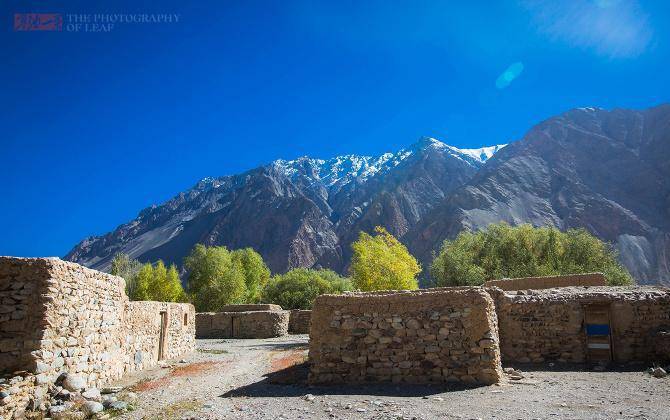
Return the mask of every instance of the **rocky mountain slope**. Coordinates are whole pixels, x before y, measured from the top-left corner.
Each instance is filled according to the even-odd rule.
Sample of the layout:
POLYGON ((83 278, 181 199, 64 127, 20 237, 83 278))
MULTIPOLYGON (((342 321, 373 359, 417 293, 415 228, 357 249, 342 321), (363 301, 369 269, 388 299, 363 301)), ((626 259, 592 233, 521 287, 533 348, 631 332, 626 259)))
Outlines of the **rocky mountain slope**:
POLYGON ((163 204, 143 210, 136 219, 103 236, 87 238, 75 247, 65 258, 99 269, 106 269, 115 252, 125 252, 143 261, 163 260, 179 264, 196 242, 233 248, 252 246, 260 252, 274 272, 296 267, 328 267, 342 272, 350 259, 350 245, 360 232, 381 224, 403 240, 426 266, 433 250, 465 228, 476 229, 500 220, 516 223, 550 224, 560 228, 583 227, 617 246, 622 261, 641 283, 670 283, 670 106, 666 105, 642 111, 587 108, 573 110, 534 126, 523 139, 510 145, 461 150, 426 137, 407 149, 374 157, 350 155, 324 160, 305 157, 290 161, 280 160, 238 175, 204 179, 195 186, 163 204))

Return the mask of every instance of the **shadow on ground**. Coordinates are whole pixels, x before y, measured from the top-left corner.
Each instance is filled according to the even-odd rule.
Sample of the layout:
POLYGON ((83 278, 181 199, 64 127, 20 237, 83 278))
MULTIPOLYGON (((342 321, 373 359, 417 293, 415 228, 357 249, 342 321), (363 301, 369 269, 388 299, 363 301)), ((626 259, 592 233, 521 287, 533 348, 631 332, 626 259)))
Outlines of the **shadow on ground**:
POLYGON ((309 369, 307 362, 264 375, 264 379, 255 383, 233 389, 219 396, 223 398, 234 397, 299 397, 307 394, 320 395, 360 395, 406 397, 420 397, 449 392, 463 391, 474 387, 457 384, 412 385, 404 384, 372 384, 350 385, 315 386, 307 385, 307 377, 309 369))

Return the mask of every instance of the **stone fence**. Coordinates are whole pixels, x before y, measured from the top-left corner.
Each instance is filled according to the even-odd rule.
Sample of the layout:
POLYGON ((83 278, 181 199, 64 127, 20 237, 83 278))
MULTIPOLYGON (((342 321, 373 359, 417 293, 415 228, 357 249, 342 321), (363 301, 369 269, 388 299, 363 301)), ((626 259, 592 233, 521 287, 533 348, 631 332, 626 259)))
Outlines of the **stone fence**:
POLYGON ((318 297, 313 306, 310 335, 309 355, 310 365, 309 383, 336 383, 392 382, 421 383, 464 382, 470 384, 489 384, 498 382, 501 377, 501 369, 497 329, 493 299, 481 288, 432 289, 412 291, 364 293, 349 293, 342 295, 323 295, 318 297))
POLYGON ((266 338, 282 336, 288 334, 289 319, 290 315, 288 311, 281 310, 281 306, 275 305, 231 305, 224 307, 229 311, 223 312, 196 313, 196 338, 266 338), (257 308, 260 310, 248 310, 257 308))
POLYGON ((290 312, 289 327, 288 331, 292 334, 309 334, 310 330, 311 310, 291 310, 290 312))
POLYGON ((588 273, 586 274, 578 274, 537 277, 515 278, 511 279, 491 280, 484 283, 483 287, 498 287, 506 291, 534 289, 533 290, 554 288, 559 287, 582 286, 607 286, 607 281, 605 277, 602 273, 588 273))

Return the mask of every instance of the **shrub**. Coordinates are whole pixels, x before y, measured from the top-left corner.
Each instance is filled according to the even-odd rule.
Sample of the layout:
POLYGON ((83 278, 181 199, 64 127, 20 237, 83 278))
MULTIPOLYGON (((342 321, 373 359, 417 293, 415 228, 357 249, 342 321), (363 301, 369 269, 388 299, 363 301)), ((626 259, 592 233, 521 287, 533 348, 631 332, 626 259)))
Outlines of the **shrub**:
POLYGON ((340 276, 334 272, 329 270, 315 270, 299 268, 291 270, 284 274, 274 276, 268 283, 263 291, 263 301, 267 303, 272 303, 280 305, 284 309, 310 309, 315 298, 321 294, 336 293, 341 293, 347 290, 351 290, 351 282, 347 279, 340 276))

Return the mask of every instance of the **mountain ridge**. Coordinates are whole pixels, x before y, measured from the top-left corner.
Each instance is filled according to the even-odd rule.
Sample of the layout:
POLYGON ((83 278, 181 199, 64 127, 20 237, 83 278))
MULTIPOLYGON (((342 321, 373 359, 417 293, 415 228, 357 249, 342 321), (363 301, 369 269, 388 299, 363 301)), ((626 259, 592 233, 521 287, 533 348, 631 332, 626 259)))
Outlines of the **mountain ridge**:
POLYGON ((102 236, 85 238, 65 258, 104 270, 114 253, 122 251, 147 262, 160 258, 179 264, 195 243, 257 248, 274 272, 300 266, 333 268, 345 272, 351 254, 350 245, 361 230, 368 231, 381 224, 407 244, 425 266, 442 241, 465 229, 481 229, 491 222, 503 220, 513 224, 528 222, 537 225, 552 225, 560 228, 583 227, 615 245, 623 262, 642 283, 669 282, 670 228, 670 186, 662 178, 670 179, 670 105, 663 105, 645 110, 605 110, 593 107, 573 109, 536 125, 518 142, 475 149, 460 149, 426 136, 403 150, 374 156, 344 155, 322 160, 305 156, 291 160, 280 159, 242 173, 215 178, 204 178, 191 188, 158 205, 141 210, 137 218, 102 236), (636 191, 641 184, 646 192, 636 191))

